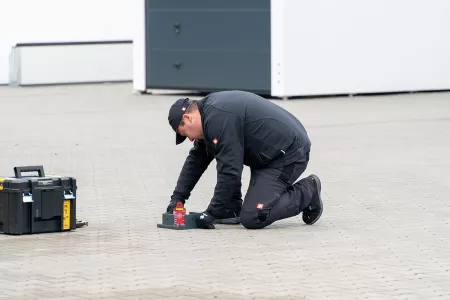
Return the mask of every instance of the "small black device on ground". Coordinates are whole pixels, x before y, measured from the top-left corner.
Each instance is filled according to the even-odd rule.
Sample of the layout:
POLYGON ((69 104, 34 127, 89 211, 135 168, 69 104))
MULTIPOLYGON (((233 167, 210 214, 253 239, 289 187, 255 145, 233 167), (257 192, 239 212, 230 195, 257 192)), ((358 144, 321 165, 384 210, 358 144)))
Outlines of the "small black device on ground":
POLYGON ((46 176, 44 172, 43 166, 25 166, 14 168, 15 177, 0 178, 0 232, 13 235, 70 231, 76 229, 77 225, 76 214, 76 193, 77 187, 75 178, 62 176, 46 176), (38 173, 33 176, 24 174, 31 172, 38 173))
POLYGON ((185 215, 185 225, 183 226, 175 226, 174 223, 174 214, 170 213, 163 213, 162 216, 162 223, 157 225, 158 228, 162 228, 178 230, 197 229, 197 225, 195 219, 195 215, 199 213, 192 212, 190 213, 185 215))

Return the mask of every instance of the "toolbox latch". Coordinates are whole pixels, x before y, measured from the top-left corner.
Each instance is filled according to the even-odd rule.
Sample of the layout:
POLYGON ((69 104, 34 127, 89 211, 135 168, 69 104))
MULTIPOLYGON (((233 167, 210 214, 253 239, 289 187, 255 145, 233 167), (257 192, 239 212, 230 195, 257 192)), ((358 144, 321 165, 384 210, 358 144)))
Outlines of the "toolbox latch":
POLYGON ((75 199, 75 198, 72 191, 64 191, 64 197, 66 200, 71 199, 75 199))
POLYGON ((29 193, 23 193, 23 203, 32 203, 33 201, 32 194, 31 192, 29 193))

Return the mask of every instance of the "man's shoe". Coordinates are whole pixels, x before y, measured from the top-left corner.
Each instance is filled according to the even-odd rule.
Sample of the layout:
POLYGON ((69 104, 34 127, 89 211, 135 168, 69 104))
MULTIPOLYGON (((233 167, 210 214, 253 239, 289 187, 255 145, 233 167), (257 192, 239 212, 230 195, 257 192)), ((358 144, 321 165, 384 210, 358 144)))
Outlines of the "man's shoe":
MULTIPOLYGON (((232 225, 236 225, 240 224, 240 217, 235 213, 227 213, 227 214, 220 216, 215 216, 211 214, 209 214, 215 218, 212 220, 212 224, 221 224, 232 225)), ((202 213, 193 212, 189 213, 195 215, 199 215, 202 213)))
POLYGON ((214 216, 209 213, 205 211, 206 212, 198 213, 194 214, 195 219, 197 227, 201 229, 215 229, 215 227, 213 223, 215 218, 214 217, 214 216))
POLYGON ((213 223, 214 224, 222 224, 235 225, 240 224, 240 217, 235 213, 231 213, 231 212, 226 215, 222 216, 219 217, 221 218, 216 218, 213 223))
POLYGON ((306 178, 312 179, 313 185, 314 190, 313 197, 308 207, 303 210, 302 219, 307 225, 311 225, 317 222, 321 216, 323 211, 323 204, 321 198, 321 182, 318 176, 312 174, 306 178))

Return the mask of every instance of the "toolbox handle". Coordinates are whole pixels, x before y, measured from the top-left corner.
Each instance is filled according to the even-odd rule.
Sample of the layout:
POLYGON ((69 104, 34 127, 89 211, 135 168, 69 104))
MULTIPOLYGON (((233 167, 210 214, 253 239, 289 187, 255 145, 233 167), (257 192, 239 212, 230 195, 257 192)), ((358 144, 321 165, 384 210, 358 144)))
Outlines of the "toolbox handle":
POLYGON ((22 172, 38 172, 39 177, 45 177, 43 166, 22 166, 18 167, 14 167, 14 171, 16 179, 17 178, 28 177, 32 177, 30 176, 22 176, 22 172))

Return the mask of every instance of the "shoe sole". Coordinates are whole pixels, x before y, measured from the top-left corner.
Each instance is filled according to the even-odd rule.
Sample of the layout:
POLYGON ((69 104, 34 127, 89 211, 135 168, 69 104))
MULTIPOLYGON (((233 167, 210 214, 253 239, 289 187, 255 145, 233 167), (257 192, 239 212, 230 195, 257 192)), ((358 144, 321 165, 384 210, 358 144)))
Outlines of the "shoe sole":
POLYGON ((321 197, 321 182, 318 176, 312 174, 311 176, 314 180, 317 185, 318 194, 320 205, 322 209, 321 209, 319 214, 316 218, 316 219, 311 222, 306 225, 312 225, 317 222, 320 218, 322 214, 323 210, 323 203, 321 197))
POLYGON ((215 224, 220 224, 235 225, 240 224, 240 218, 238 217, 233 217, 235 218, 218 219, 217 219, 212 223, 215 224))

